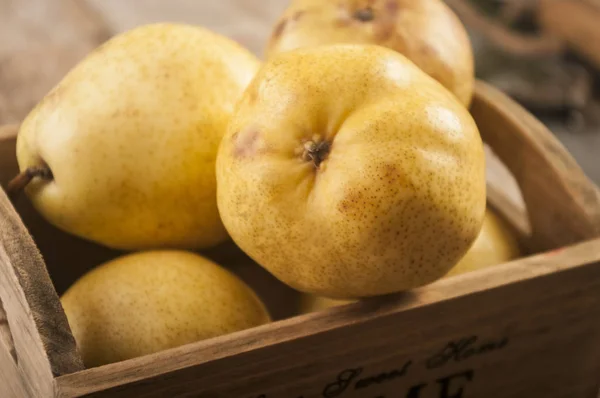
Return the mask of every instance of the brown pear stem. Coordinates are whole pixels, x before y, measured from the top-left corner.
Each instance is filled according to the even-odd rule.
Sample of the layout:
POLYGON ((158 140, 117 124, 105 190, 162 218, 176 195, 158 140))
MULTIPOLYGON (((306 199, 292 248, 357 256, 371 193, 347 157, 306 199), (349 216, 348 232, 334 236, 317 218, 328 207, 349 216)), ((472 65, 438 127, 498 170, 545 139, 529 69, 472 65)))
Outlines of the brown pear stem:
POLYGON ((330 149, 330 144, 326 141, 314 142, 316 141, 307 141, 304 145, 303 159, 307 161, 312 161, 315 167, 318 168, 322 162, 322 161, 326 159, 329 153, 330 149))
POLYGON ((52 180, 53 176, 52 172, 48 166, 39 166, 35 167, 31 167, 22 172, 10 181, 7 187, 7 192, 8 196, 12 199, 16 198, 33 179, 37 177, 47 180, 52 180))

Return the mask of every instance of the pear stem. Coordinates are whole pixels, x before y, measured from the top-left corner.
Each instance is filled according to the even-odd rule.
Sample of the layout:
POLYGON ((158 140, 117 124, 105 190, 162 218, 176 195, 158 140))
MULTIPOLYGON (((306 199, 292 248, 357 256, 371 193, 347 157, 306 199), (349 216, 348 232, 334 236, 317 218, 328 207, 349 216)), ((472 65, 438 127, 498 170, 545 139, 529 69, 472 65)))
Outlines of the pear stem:
POLYGON ((7 192, 8 196, 12 199, 16 198, 35 177, 38 177, 47 180, 52 180, 53 176, 52 172, 48 166, 37 166, 28 168, 19 174, 10 181, 7 187, 7 192))
POLYGON ((319 167, 323 160, 325 160, 330 150, 330 144, 325 141, 318 141, 320 142, 314 141, 308 141, 304 144, 304 148, 303 159, 306 161, 312 161, 316 169, 319 167))

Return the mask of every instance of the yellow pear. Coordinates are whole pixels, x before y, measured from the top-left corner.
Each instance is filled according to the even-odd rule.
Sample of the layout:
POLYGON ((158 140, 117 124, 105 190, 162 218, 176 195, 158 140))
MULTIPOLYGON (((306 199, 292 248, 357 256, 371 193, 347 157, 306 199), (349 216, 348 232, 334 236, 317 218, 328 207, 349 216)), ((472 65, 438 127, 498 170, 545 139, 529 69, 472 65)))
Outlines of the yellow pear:
POLYGON ((302 314, 321 311, 322 310, 355 302, 355 300, 346 300, 334 299, 316 295, 310 294, 302 294, 300 301, 300 307, 299 312, 302 314))
POLYGON ((264 64, 239 102, 217 156, 217 199, 221 217, 231 237, 243 251, 285 283, 300 291, 336 298, 366 297, 401 291, 432 282, 447 273, 463 256, 477 236, 485 213, 486 195, 483 145, 476 124, 467 110, 449 91, 399 53, 377 45, 334 45, 313 47, 280 53, 264 64))
POLYGON ((498 216, 492 209, 488 208, 486 212, 482 228, 472 247, 467 252, 457 265, 452 268, 447 275, 448 277, 507 262, 519 257, 521 254, 517 240, 510 228, 503 219, 498 216))
POLYGON ((46 219, 61 229, 112 248, 128 250, 168 248, 185 249, 210 247, 226 239, 227 235, 219 217, 216 202, 216 180, 214 166, 217 149, 236 102, 260 66, 255 56, 231 40, 199 27, 166 23, 141 26, 113 38, 93 52, 73 69, 32 111, 23 122, 18 135, 17 154, 22 173, 20 179, 34 205, 46 219))
POLYGON ((70 287, 61 298, 62 304, 85 365, 92 367, 137 357, 193 342, 253 327, 269 322, 270 318, 266 308, 253 291, 236 276, 220 266, 194 253, 182 251, 163 250, 134 253, 117 258, 101 265, 87 273, 70 287))
MULTIPOLYGON (((469 272, 510 261, 519 257, 521 254, 516 238, 505 221, 496 214, 493 210, 488 207, 486 211, 484 221, 479 234, 474 243, 457 265, 452 268, 446 277, 450 277, 456 275, 469 272)), ((301 297, 300 313, 306 313, 318 311, 329 308, 354 302, 354 300, 340 300, 309 294, 303 294, 301 297)))
POLYGON ((374 44, 385 46, 401 53, 417 64, 420 68, 440 82, 457 96, 463 104, 468 106, 471 101, 475 76, 473 50, 467 33, 461 21, 442 0, 348 0, 334 1, 312 0, 293 0, 273 29, 267 48, 267 57, 280 52, 303 47, 341 43, 374 44))

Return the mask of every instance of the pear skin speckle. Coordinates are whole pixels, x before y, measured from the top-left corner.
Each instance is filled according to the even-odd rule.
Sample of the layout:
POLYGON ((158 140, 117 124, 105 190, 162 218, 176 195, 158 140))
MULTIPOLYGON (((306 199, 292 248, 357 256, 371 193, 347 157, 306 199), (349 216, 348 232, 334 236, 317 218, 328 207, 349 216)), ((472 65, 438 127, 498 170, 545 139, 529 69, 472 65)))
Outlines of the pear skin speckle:
POLYGON ((375 44, 387 47, 401 53, 456 95, 462 103, 468 106, 472 99, 475 75, 474 59, 470 39, 461 21, 442 0, 346 0, 336 1, 310 0, 293 0, 274 27, 267 48, 267 57, 286 51, 319 45, 340 44, 375 44))
POLYGON ((474 120, 460 101, 440 84, 399 53, 377 45, 333 45, 300 49, 281 53, 268 61, 259 72, 239 104, 219 149, 217 160, 217 202, 222 219, 233 240, 252 258, 282 281, 301 291, 334 298, 356 298, 397 292, 426 284, 442 277, 465 253, 475 239, 482 225, 486 202, 485 170, 483 144, 474 120), (239 132, 260 131, 260 146, 267 149, 252 156, 239 156, 239 132), (250 92, 258 93, 253 102, 246 98, 250 92))
POLYGON ((214 169, 217 148, 224 133, 235 104, 260 66, 258 59, 247 50, 231 40, 200 27, 181 24, 160 23, 142 26, 118 35, 93 52, 71 70, 59 84, 24 120, 18 135, 17 154, 21 170, 46 163, 53 173, 54 181, 34 180, 26 190, 36 209, 50 222, 62 230, 109 247, 124 250, 137 250, 171 248, 182 249, 201 249, 216 245, 228 238, 219 216, 216 201, 216 179, 214 169))
POLYGON ((61 300, 71 328, 86 367, 92 367, 133 358, 190 343, 249 328, 271 322, 266 308, 253 291, 234 274, 199 255, 189 252, 168 250, 141 252, 123 256, 101 265, 86 274, 66 291, 61 300))

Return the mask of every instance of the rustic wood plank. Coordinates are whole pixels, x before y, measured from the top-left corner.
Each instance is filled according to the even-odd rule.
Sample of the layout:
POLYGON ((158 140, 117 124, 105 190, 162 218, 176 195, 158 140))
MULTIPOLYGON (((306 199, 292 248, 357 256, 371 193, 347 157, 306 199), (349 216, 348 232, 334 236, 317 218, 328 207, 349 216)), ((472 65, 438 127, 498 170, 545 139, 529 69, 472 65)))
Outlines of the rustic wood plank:
POLYGON ((476 84, 476 92, 471 111, 478 124, 483 139, 508 168, 517 181, 527 209, 532 232, 531 246, 541 250, 552 249, 595 237, 600 236, 600 191, 584 173, 572 157, 542 123, 508 97, 479 80, 476 84))
POLYGON ((76 351, 76 345, 65 316, 41 256, 31 238, 4 192, 0 189, 0 296, 7 318, 13 341, 19 368, 28 390, 33 396, 45 397, 53 394, 53 377, 83 369, 82 361, 76 351))
MULTIPOLYGON (((486 178, 488 182, 492 181, 496 184, 501 184, 503 194, 513 202, 517 206, 525 208, 525 204, 518 185, 514 177, 510 172, 510 171, 502 162, 489 146, 485 143, 484 147, 486 159, 486 178)), ((484 122, 479 122, 480 125, 486 123, 484 122)))
POLYGON ((109 37, 109 33, 97 14, 82 1, 72 0, 59 0, 50 2, 43 0, 1 0, 0 5, 0 86, 0 124, 7 123, 20 122, 33 107, 75 64, 100 43, 109 37))
POLYGON ((510 227, 512 232, 516 238, 523 254, 531 254, 535 252, 535 247, 530 247, 531 233, 531 229, 527 219, 526 209, 513 200, 513 199, 495 185, 488 183, 487 190, 487 205, 495 210, 498 215, 505 220, 510 227))
POLYGON ((13 358, 13 362, 16 363, 17 360, 13 337, 8 323, 8 319, 2 303, 0 299, 0 341, 10 356, 13 358))
POLYGON ((529 247, 531 236, 531 229, 527 217, 527 211, 521 194, 518 185, 508 169, 498 158, 488 146, 486 146, 486 185, 487 205, 491 207, 512 227, 512 231, 516 237, 524 253, 530 253, 536 249, 529 247))
MULTIPOLYGON (((336 309, 321 318, 301 317, 209 341, 182 347, 155 355, 61 377, 57 380, 60 394, 67 396, 86 394, 93 396, 126 396, 134 391, 142 396, 184 396, 192 390, 203 396, 234 396, 256 392, 256 396, 271 391, 274 396, 288 388, 312 388, 315 381, 327 375, 335 361, 342 363, 365 357, 373 368, 392 366, 387 347, 405 347, 406 341, 388 340, 384 346, 373 347, 363 340, 373 333, 392 340, 398 338, 391 329, 383 330, 391 322, 398 330, 415 316, 422 322, 433 322, 429 342, 449 334, 439 332, 435 316, 420 314, 426 308, 442 306, 445 310, 433 310, 436 314, 453 311, 459 314, 468 313, 471 308, 495 309, 497 318, 490 318, 483 325, 470 318, 464 320, 471 332, 498 330, 500 321, 542 330, 546 336, 527 335, 535 354, 551 343, 576 336, 581 346, 568 353, 560 349, 546 351, 536 363, 522 363, 514 357, 498 358, 496 363, 481 366, 510 374, 508 367, 529 366, 519 373, 531 375, 531 369, 545 369, 537 376, 543 378, 559 369, 547 370, 542 365, 558 359, 576 371, 568 372, 569 387, 559 387, 546 380, 548 396, 575 396, 592 391, 597 386, 595 377, 599 368, 597 351, 598 331, 593 315, 566 332, 562 327, 561 311, 542 316, 536 313, 545 309, 569 305, 567 312, 585 314, 598 310, 598 288, 583 285, 598 272, 598 241, 564 251, 532 258, 451 279, 455 284, 449 286, 439 282, 410 294, 392 298, 385 316, 366 305, 386 305, 384 301, 371 300, 349 306, 336 319, 336 309), (261 377, 254 387, 246 385, 251 382, 240 375, 257 374, 261 377), (312 353, 303 364, 290 364, 289 358, 301 358, 305 352, 312 353), (579 296, 565 304, 562 295, 571 290, 579 296), (332 356, 321 355, 319 349, 331 348, 332 356), (224 385, 232 379, 239 383, 231 389, 224 385), (335 343, 348 344, 353 348, 336 347, 335 343), (513 308, 520 308, 516 314, 510 313, 513 308), (268 371, 282 366, 283 371, 268 371), (588 330, 589 335, 581 336, 581 332, 588 330), (262 364, 259 371, 253 363, 262 364), (396 325, 395 316, 401 318, 396 325), (360 342, 354 336, 361 336, 360 342)), ((480 109, 474 113, 482 130, 492 129, 511 130, 507 135, 518 135, 531 126, 518 121, 499 123, 497 119, 506 108, 494 106, 491 113, 495 119, 480 109)), ((503 397, 518 396, 525 392, 536 395, 535 383, 502 378, 501 392, 493 392, 503 397)), ((499 151, 494 133, 481 132, 485 140, 491 133, 493 149, 499 152, 500 158, 514 164, 510 168, 521 184, 527 183, 514 159, 499 151)), ((548 131, 540 129, 532 139, 534 155, 546 160, 545 149, 537 147, 548 131)), ((414 340, 409 346, 423 350, 424 341, 414 340)), ((503 185, 492 178, 491 187, 501 192, 503 185)), ((492 397, 485 388, 490 385, 489 380, 477 387, 492 397)), ((572 207, 562 207, 565 212, 573 211, 572 207)), ((416 330, 427 328, 419 323, 416 330)), ((515 201, 507 199, 513 206, 515 201)))
POLYGON ((3 398, 23 398, 32 397, 27 390, 19 373, 18 366, 14 355, 14 345, 12 342, 12 335, 10 335, 6 315, 3 308, 0 306, 0 327, 2 336, 0 336, 0 378, 2 389, 3 398))
POLYGON ((0 379, 2 382, 3 397, 10 398, 21 398, 30 397, 29 393, 25 387, 22 380, 17 367, 16 356, 12 335, 8 326, 8 320, 2 304, 0 301, 0 379))
POLYGON ((600 239, 560 250, 440 281, 410 293, 378 298, 298 317, 249 330, 123 362, 59 377, 57 385, 59 397, 165 397, 318 397, 347 369, 346 376, 355 375, 344 396, 404 396, 410 388, 424 383, 423 394, 412 397, 439 396, 432 393, 443 386, 443 378, 456 374, 470 375, 471 381, 459 376, 452 383, 453 395, 461 385, 469 392, 464 395, 503 398, 532 396, 557 397, 590 397, 597 391, 600 366, 600 271, 600 239), (464 358, 433 358, 452 342, 461 347, 464 358), (465 354, 466 347, 480 347, 480 354, 465 354))

